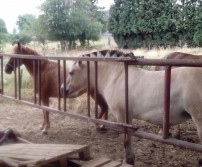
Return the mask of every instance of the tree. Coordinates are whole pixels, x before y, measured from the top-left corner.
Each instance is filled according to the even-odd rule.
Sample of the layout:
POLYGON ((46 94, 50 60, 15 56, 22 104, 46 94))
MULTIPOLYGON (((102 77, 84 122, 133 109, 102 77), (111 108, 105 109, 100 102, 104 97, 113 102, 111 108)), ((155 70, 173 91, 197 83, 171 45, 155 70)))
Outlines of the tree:
POLYGON ((27 44, 31 42, 32 39, 31 36, 30 36, 26 34, 25 34, 21 33, 23 34, 19 33, 17 34, 11 34, 9 35, 9 39, 12 44, 19 42, 23 44, 27 44))
POLYGON ((44 48, 46 43, 46 42, 48 38, 48 33, 47 29, 48 31, 47 21, 43 15, 40 15, 35 22, 32 27, 33 34, 37 41, 41 43, 43 46, 44 48))
POLYGON ((25 14, 23 15, 19 15, 16 24, 18 27, 19 32, 17 33, 16 29, 14 29, 14 33, 10 35, 10 41, 11 43, 15 43, 19 41, 20 42, 24 44, 30 43, 35 32, 34 33, 34 28, 36 24, 37 20, 37 19, 34 15, 30 14, 25 14))
MULTIPOLYGON (((65 50, 68 46, 70 49, 75 47, 75 42, 79 39, 83 45, 87 39, 86 35, 88 30, 87 27, 91 26, 90 25, 90 24, 94 25, 97 20, 98 19, 94 17, 94 13, 90 10, 93 4, 90 0, 81 0, 83 1, 77 0, 47 0, 42 4, 41 9, 44 13, 44 17, 46 18, 48 26, 48 31, 49 37, 50 39, 60 41, 62 50, 65 50)), ((102 26, 94 26, 94 28, 98 29, 99 32, 101 27, 102 26)), ((90 37, 90 39, 92 38, 94 37, 90 37)), ((99 36, 99 34, 96 35, 99 36)))
POLYGON ((195 28, 195 32, 194 37, 193 39, 196 45, 200 47, 202 46, 202 3, 200 0, 199 2, 195 15, 196 13, 195 17, 195 21, 196 25, 194 28, 195 28))
POLYGON ((186 44, 189 46, 197 46, 193 39, 199 41, 200 28, 201 24, 201 18, 199 8, 201 4, 201 0, 165 0, 161 1, 155 0, 115 0, 115 3, 110 10, 109 30, 111 31, 114 36, 115 40, 120 47, 144 47, 148 48, 153 47, 159 47, 174 46, 182 44, 186 44))
POLYGON ((8 35, 6 25, 4 20, 0 18, 0 52, 2 52, 4 45, 7 40, 7 33, 8 35))
POLYGON ((32 35, 33 33, 33 27, 35 24, 37 20, 36 16, 35 16, 31 14, 23 14, 25 15, 20 15, 19 14, 18 19, 16 23, 16 24, 18 27, 19 32, 22 33, 32 35))
POLYGON ((175 41, 178 41, 178 37, 176 34, 176 26, 177 8, 173 7, 173 1, 141 0, 143 1, 136 0, 132 1, 128 0, 115 0, 115 5, 111 6, 110 12, 109 29, 113 34, 118 45, 122 47, 147 47, 147 48, 155 46, 172 45, 176 45, 175 41))

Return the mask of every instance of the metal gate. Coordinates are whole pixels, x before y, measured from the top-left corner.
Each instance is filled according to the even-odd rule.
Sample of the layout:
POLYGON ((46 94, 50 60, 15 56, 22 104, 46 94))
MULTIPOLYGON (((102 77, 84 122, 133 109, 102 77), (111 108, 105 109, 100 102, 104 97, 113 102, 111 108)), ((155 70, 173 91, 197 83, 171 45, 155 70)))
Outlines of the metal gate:
MULTIPOLYGON (((71 117, 105 125, 107 128, 115 130, 135 136, 142 138, 160 142, 166 144, 173 145, 200 152, 202 152, 202 145, 192 143, 185 141, 180 140, 169 137, 169 117, 170 95, 170 84, 172 72, 171 67, 174 66, 202 67, 202 60, 187 60, 183 59, 179 60, 175 60, 169 59, 170 60, 156 59, 135 59, 124 57, 126 58, 101 58, 71 57, 43 57, 29 56, 29 58, 24 55, 0 54, 0 71, 1 80, 0 87, 1 91, 0 93, 0 97, 11 100, 31 106, 37 108, 46 110, 50 112, 60 114, 71 117), (31 59, 34 63, 38 62, 39 65, 41 60, 52 60, 58 62, 58 82, 61 86, 60 75, 60 64, 62 64, 65 70, 67 61, 87 61, 88 67, 90 61, 94 62, 95 68, 95 76, 97 79, 97 64, 100 62, 115 62, 124 63, 125 69, 125 100, 126 104, 125 108, 126 122, 124 123, 117 123, 106 120, 97 119, 98 112, 97 105, 97 90, 95 90, 95 116, 92 116, 90 109, 90 102, 89 91, 88 89, 87 100, 88 111, 87 115, 76 114, 70 111, 66 107, 66 97, 58 96, 58 108, 56 109, 41 105, 40 101, 41 96, 39 91, 39 100, 37 101, 35 88, 33 94, 34 96, 34 102, 26 101, 21 99, 21 87, 20 70, 19 66, 14 73, 14 96, 9 96, 4 93, 4 82, 3 84, 4 76, 4 62, 10 57, 16 58, 16 63, 20 63, 22 59, 31 59), (164 98, 164 109, 163 130, 163 134, 162 136, 140 130, 136 128, 129 124, 128 123, 128 67, 133 65, 161 66, 165 66, 165 75, 164 98), (64 109, 61 109, 61 101, 62 97, 64 100, 64 109)), ((41 69, 39 67, 34 71, 40 73, 41 69)), ((64 69, 64 79, 68 75, 64 69)), ((41 80, 39 79, 38 83, 40 91, 40 85, 41 80)), ((95 81, 96 89, 98 84, 96 79, 95 81)), ((34 83, 34 87, 36 87, 36 83, 34 83)), ((89 76, 89 69, 87 74, 89 76)), ((58 92, 60 89, 58 86, 58 92)))

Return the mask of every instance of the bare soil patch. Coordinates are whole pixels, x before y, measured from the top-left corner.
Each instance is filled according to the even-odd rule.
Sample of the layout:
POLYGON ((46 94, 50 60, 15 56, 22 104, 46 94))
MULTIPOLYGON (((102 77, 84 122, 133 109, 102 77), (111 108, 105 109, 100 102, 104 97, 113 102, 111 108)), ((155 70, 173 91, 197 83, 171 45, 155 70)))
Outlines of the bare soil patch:
MULTIPOLYGON (((5 102, 0 104, 0 123, 6 126, 14 129, 18 131, 22 136, 24 138, 32 142, 37 143, 77 144, 90 145, 91 149, 91 153, 92 157, 96 157, 105 156, 117 160, 122 159, 124 155, 123 140, 123 136, 118 134, 115 132, 110 130, 106 133, 102 134, 95 130, 95 125, 92 123, 74 119, 57 114, 51 114, 51 128, 48 135, 41 135, 39 128, 41 124, 42 120, 42 114, 41 110, 33 108, 23 105, 18 105, 13 102, 5 103, 5 102)), ((168 145, 166 145, 151 141, 135 137, 133 137, 133 147, 136 157, 136 167, 192 167, 197 166, 199 157, 201 159, 201 154, 197 152, 191 151, 186 149, 168 145)), ((181 132, 181 139, 187 141, 198 143, 199 141, 197 134, 196 129, 191 120, 181 125, 182 134, 181 132)), ((144 123, 141 121, 135 121, 135 124, 141 128, 148 131, 157 131, 159 128, 144 123)))

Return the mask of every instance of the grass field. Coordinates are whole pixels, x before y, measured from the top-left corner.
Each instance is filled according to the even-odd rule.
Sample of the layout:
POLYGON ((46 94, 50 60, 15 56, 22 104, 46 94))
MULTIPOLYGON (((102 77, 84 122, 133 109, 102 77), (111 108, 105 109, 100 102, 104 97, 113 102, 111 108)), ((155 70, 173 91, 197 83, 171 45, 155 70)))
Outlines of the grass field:
MULTIPOLYGON (((78 56, 82 54, 87 53, 98 50, 107 49, 111 49, 109 50, 115 49, 124 50, 119 48, 118 47, 113 39, 112 37, 110 41, 110 46, 108 43, 108 37, 103 37, 98 41, 90 42, 90 48, 79 48, 75 50, 68 50, 65 52, 61 53, 58 48, 58 43, 56 42, 48 42, 47 47, 44 51, 41 46, 41 45, 36 42, 33 42, 29 44, 29 48, 30 47, 37 50, 39 52, 44 55, 51 56, 63 55, 66 56, 78 56)), ((183 46, 183 47, 166 48, 154 48, 149 50, 147 49, 142 48, 136 49, 128 49, 123 51, 131 51, 136 55, 140 55, 145 57, 146 58, 160 58, 167 54, 171 52, 176 52, 174 51, 189 53, 198 55, 202 55, 202 48, 196 47, 198 48, 188 48, 187 46, 183 46)), ((12 53, 12 45, 10 44, 6 44, 6 45, 3 51, 5 52, 3 53, 12 53)))
MULTIPOLYGON (((52 56, 62 55, 63 56, 77 56, 94 51, 105 49, 117 49, 121 50, 125 52, 132 52, 136 55, 139 56, 143 56, 146 58, 160 58, 167 54, 171 52, 176 52, 174 51, 189 53, 198 55, 202 55, 202 48, 189 48, 185 46, 181 48, 177 47, 173 48, 165 48, 167 49, 161 48, 154 48, 150 50, 141 48, 137 49, 126 49, 128 50, 119 49, 113 40, 109 41, 112 43, 108 46, 108 38, 105 37, 96 42, 91 42, 91 47, 89 48, 80 48, 76 50, 69 50, 65 52, 61 53, 57 48, 57 42, 49 42, 48 45, 48 49, 44 51, 42 49, 39 44, 35 43, 31 43, 28 47, 34 48, 43 55, 52 56)), ((22 75, 22 93, 25 98, 30 98, 30 93, 34 92, 33 91, 33 85, 32 80, 25 67, 22 67, 23 74, 22 75)), ((15 76, 11 75, 4 74, 4 81, 5 93, 9 95, 13 96, 14 92, 13 90, 14 86, 14 77, 15 76)), ((8 43, 4 49, 4 53, 12 53, 12 45, 8 43)), ((82 102, 83 100, 79 99, 81 100, 76 100, 76 103, 80 106, 76 106, 79 108, 82 106, 82 102)), ((4 60, 4 65, 6 64, 7 60, 4 60)), ((71 101, 74 103, 75 99, 71 101)))

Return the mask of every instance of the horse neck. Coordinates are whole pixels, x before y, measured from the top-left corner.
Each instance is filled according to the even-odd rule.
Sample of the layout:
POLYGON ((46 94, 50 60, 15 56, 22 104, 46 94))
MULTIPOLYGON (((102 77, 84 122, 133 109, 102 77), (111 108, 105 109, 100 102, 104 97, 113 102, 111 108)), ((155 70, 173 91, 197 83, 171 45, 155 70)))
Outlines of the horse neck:
MULTIPOLYGON (((37 73, 38 68, 38 64, 37 60, 35 64, 34 65, 34 61, 29 59, 23 59, 22 62, 28 71, 31 76, 33 77, 34 73, 34 68, 36 72, 37 73)), ((41 68, 41 72, 42 72, 44 67, 45 67, 45 63, 46 61, 45 60, 41 60, 41 66, 40 64, 41 68)))
MULTIPOLYGON (((107 86, 106 82, 110 81, 114 78, 118 77, 124 73, 124 68, 123 64, 119 63, 105 62, 98 62, 98 66, 97 68, 98 72, 97 76, 98 90, 100 92, 107 86)), ((95 87, 95 68, 94 63, 91 63, 90 66, 90 83, 92 88, 94 89, 95 87)))

